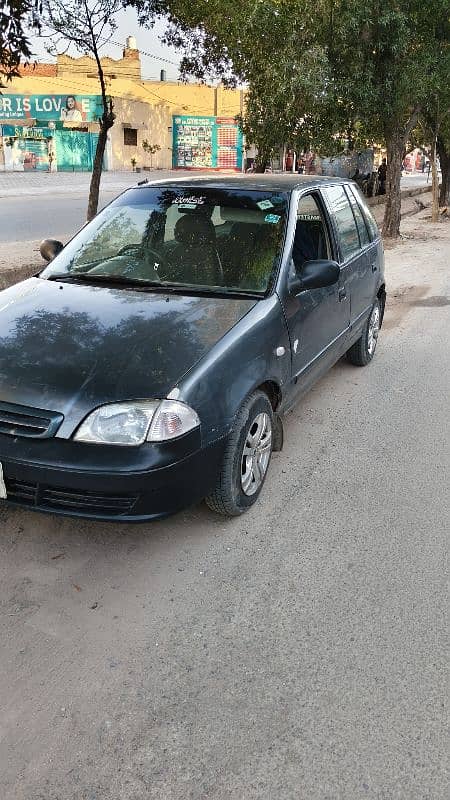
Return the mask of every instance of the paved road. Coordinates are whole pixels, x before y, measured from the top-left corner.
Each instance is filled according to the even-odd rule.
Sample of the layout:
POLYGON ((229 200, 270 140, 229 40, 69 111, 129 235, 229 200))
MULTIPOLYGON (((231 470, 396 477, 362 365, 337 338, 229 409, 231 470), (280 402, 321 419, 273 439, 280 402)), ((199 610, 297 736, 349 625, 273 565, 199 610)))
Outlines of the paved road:
POLYGON ((352 800, 447 800, 450 790, 444 774, 446 736, 444 644, 448 595, 445 580, 449 507, 448 398, 450 394, 449 236, 442 225, 387 253, 390 305, 375 362, 364 370, 340 362, 287 419, 285 450, 274 457, 260 505, 243 518, 227 521, 199 506, 164 522, 136 527, 61 520, 0 506, 0 578, 2 609, 0 620, 0 767, 4 800, 352 800))
MULTIPOLYGON (((0 242, 11 243, 21 240, 30 241, 37 240, 48 237, 61 236, 65 242, 78 229, 83 225, 86 219, 87 200, 85 195, 70 194, 62 196, 55 195, 27 197, 25 203, 23 198, 16 197, 0 198, 0 242)), ((100 207, 102 207, 116 196, 117 192, 101 192, 100 207)))
MULTIPOLYGON (((0 242, 32 241, 56 235, 66 240, 85 223, 89 188, 90 175, 86 173, 61 173, 57 174, 39 173, 0 173, 0 242)), ((99 210, 121 192, 141 180, 162 180, 166 177, 174 177, 174 171, 156 171, 138 174, 130 172, 106 173, 102 177, 99 210)), ((187 174, 191 176, 197 174, 177 171, 176 178, 187 174)))

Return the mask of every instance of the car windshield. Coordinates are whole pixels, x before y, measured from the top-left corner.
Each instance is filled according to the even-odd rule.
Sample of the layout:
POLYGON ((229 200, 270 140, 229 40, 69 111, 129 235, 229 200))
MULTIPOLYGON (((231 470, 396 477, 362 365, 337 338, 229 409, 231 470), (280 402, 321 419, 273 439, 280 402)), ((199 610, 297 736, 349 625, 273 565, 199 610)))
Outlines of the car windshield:
POLYGON ((288 197, 285 193, 196 186, 192 184, 132 189, 126 192, 104 210, 72 240, 40 275, 45 278, 57 277, 91 281, 110 278, 118 284, 137 283, 207 290, 234 291, 264 294, 268 289, 280 259, 288 210, 288 197))

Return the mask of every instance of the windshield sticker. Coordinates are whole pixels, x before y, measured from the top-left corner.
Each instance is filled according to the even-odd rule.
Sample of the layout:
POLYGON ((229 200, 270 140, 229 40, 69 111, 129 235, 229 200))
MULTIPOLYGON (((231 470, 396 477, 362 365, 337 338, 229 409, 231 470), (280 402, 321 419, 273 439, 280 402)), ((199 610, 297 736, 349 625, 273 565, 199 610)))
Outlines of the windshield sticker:
POLYGON ((270 200, 266 199, 258 202, 255 204, 262 210, 267 210, 274 207, 270 200))
POLYGON ((282 197, 278 196, 272 196, 271 199, 271 201, 274 206, 279 205, 283 205, 285 201, 284 200, 282 197))
POLYGON ((197 204, 193 203, 181 203, 177 206, 179 211, 184 210, 194 210, 197 208, 197 204))
POLYGON ((276 224, 280 221, 281 217, 280 215, 274 214, 267 214, 264 221, 268 223, 276 224))
POLYGON ((206 196, 189 196, 187 197, 177 197, 174 201, 175 204, 191 204, 195 206, 204 204, 206 200, 206 196))

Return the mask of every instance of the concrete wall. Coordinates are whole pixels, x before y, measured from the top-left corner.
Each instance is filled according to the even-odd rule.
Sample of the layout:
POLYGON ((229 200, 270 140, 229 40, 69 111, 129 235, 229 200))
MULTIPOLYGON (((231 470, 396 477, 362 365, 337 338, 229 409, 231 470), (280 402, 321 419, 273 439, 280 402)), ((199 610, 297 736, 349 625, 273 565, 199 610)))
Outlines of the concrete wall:
MULTIPOLYGON (((101 58, 101 63, 105 76, 114 76, 114 78, 124 78, 139 81, 141 78, 141 67, 139 51, 134 49, 124 49, 122 59, 114 59, 107 57, 101 58)), ((58 77, 69 78, 73 76, 97 77, 97 70, 95 60, 87 56, 83 56, 75 58, 68 55, 57 55, 56 72, 58 77)))
POLYGON ((109 133, 108 158, 108 168, 114 170, 131 170, 131 159, 135 158, 139 168, 150 167, 150 158, 144 151, 142 147, 143 140, 147 140, 150 145, 158 144, 161 149, 152 157, 152 167, 159 169, 170 169, 172 165, 172 135, 171 131, 172 119, 172 112, 170 108, 164 105, 152 106, 147 103, 134 101, 117 97, 114 101, 117 118, 114 126, 109 133), (137 130, 137 147, 124 144, 124 127, 131 127, 137 130))

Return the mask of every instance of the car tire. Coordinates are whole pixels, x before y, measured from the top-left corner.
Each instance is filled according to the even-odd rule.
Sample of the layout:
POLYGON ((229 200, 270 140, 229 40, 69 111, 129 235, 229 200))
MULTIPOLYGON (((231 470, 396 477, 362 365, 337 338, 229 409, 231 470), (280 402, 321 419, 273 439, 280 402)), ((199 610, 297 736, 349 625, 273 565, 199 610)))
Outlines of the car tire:
POLYGON ((267 473, 273 448, 274 428, 273 409, 266 394, 258 390, 249 396, 244 402, 237 413, 233 430, 227 443, 215 489, 205 500, 209 508, 218 513, 229 516, 238 516, 248 510, 256 501, 262 489, 267 473))
POLYGON ((347 352, 347 358, 354 366, 365 366, 371 362, 375 353, 381 322, 381 307, 378 298, 373 306, 361 336, 352 346, 347 352))

